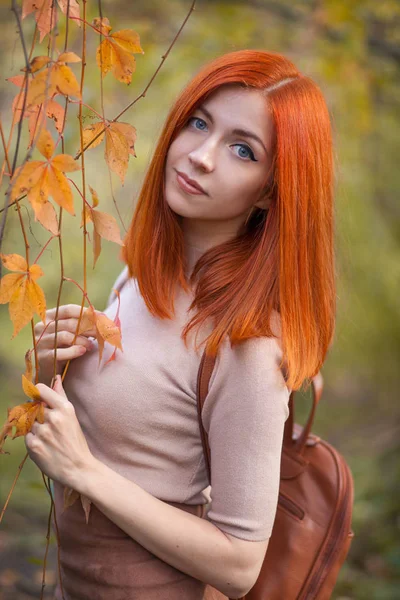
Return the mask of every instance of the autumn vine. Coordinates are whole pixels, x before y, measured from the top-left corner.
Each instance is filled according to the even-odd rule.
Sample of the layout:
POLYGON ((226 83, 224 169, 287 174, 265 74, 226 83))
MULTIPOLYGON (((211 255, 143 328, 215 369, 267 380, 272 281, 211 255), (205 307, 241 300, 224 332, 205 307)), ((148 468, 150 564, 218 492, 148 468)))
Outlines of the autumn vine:
MULTIPOLYGON (((8 136, 0 118, 0 137, 5 156, 0 168, 0 185, 4 179, 7 185, 4 206, 1 210, 0 245, 1 250, 10 207, 16 208, 25 246, 25 256, 16 253, 0 254, 0 303, 7 304, 13 327, 12 339, 29 324, 32 332, 32 347, 25 352, 25 371, 22 375, 22 390, 29 400, 8 409, 0 433, 0 454, 10 454, 3 449, 7 438, 14 439, 27 434, 35 421, 43 423, 45 405, 36 386, 40 378, 37 351, 41 338, 50 324, 55 322, 54 357, 52 387, 57 373, 57 319, 64 285, 73 284, 82 294, 80 316, 72 344, 80 333, 96 330, 100 364, 106 342, 115 348, 106 364, 115 359, 117 351, 122 351, 121 326, 118 315, 112 320, 93 306, 87 287, 87 243, 92 243, 94 269, 101 252, 102 238, 123 246, 118 223, 113 216, 98 209, 100 201, 97 192, 86 177, 85 160, 86 152, 105 142, 104 159, 110 174, 115 172, 123 186, 130 157, 135 156, 136 128, 130 123, 120 120, 147 92, 164 63, 196 5, 193 1, 184 20, 144 90, 117 115, 110 119, 105 116, 106 99, 103 94, 103 78, 110 74, 124 86, 131 84, 136 70, 136 54, 144 54, 139 34, 131 29, 116 29, 103 14, 101 2, 92 2, 98 15, 90 23, 87 19, 87 0, 30 0, 23 0, 21 7, 13 0, 10 7, 14 14, 25 62, 18 73, 7 79, 18 90, 10 108, 12 116, 8 136), (82 230, 83 258, 83 283, 69 276, 64 267, 63 228, 63 211, 77 217, 74 195, 81 204, 79 226, 82 230), (54 321, 46 321, 46 295, 38 280, 46 275, 39 263, 44 251, 55 239, 59 242, 60 276, 54 321), (30 242, 22 207, 33 213, 35 223, 50 234, 34 261, 30 254, 30 242), (85 68, 96 64, 100 72, 100 107, 93 107, 83 101, 85 86, 85 68), (70 152, 66 149, 65 132, 77 126, 69 120, 68 106, 78 104, 79 147, 70 152), (68 48, 70 27, 80 28, 81 50, 76 52, 68 48), (35 27, 29 49, 22 25, 25 19, 35 19, 35 27), (99 38, 95 56, 87 55, 87 39, 89 35, 99 38), (39 340, 34 339, 35 315, 45 326, 39 340), (26 155, 20 160, 22 132, 27 129, 28 143, 26 155), (84 127, 83 108, 90 111, 96 121, 84 127), (47 53, 35 55, 36 46, 47 37, 47 53), (67 174, 80 170, 81 184, 77 185, 67 174), (63 42, 59 39, 59 20, 64 18, 65 32, 63 42), (91 239, 88 229, 89 223, 93 227, 91 239), (2 266, 10 272, 2 276, 2 266), (76 73, 80 67, 79 82, 76 73), (39 158, 32 159, 35 151, 39 158)), ((52 514, 58 542, 57 518, 49 479, 42 473, 43 481, 51 500, 42 581, 41 599, 43 595, 52 514)), ((80 498, 88 523, 91 501, 71 489, 65 488, 63 507, 67 508, 80 498)), ((18 469, 0 516, 1 523, 28 454, 26 454, 18 469)), ((63 596, 59 555, 58 564, 61 592, 63 596)), ((69 361, 61 373, 63 380, 69 367, 69 361)), ((113 198, 117 213, 123 226, 116 202, 113 198)))

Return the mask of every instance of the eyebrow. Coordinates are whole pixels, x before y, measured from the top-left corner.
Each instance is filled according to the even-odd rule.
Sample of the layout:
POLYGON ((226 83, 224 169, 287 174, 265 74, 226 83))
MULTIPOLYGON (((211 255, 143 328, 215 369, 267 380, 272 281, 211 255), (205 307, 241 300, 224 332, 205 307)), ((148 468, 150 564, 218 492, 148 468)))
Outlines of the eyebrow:
MULTIPOLYGON (((231 131, 235 135, 243 136, 254 140, 258 142, 263 148, 267 155, 269 154, 264 144, 260 138, 255 134, 249 131, 240 128, 236 128, 231 131)), ((203 106, 200 106, 196 109, 204 113, 207 118, 214 124, 214 120, 210 112, 203 106)))

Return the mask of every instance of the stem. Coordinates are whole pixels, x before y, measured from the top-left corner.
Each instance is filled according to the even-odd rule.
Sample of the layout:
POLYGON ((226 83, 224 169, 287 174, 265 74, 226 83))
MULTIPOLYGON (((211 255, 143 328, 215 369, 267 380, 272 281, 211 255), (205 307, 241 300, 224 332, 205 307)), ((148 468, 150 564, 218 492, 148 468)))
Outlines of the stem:
MULTIPOLYGON (((83 289, 74 280, 74 283, 82 290, 83 294, 80 312, 73 342, 74 343, 78 334, 86 298, 90 306, 92 306, 87 295, 87 273, 86 269, 87 257, 87 239, 86 216, 85 206, 86 200, 86 189, 85 168, 84 153, 81 151, 82 194, 83 228, 83 289)), ((83 145, 82 101, 86 62, 86 0, 83 0, 83 20, 82 43, 82 65, 80 85, 80 96, 78 120, 79 120, 80 142, 81 150, 83 145)), ((65 376, 69 367, 70 359, 66 364, 62 374, 62 381, 64 381, 65 376)), ((54 360, 54 378, 56 374, 56 363, 54 360)), ((64 281, 73 281, 71 279, 63 277, 64 281)))
POLYGON ((28 458, 29 454, 27 453, 22 461, 18 467, 17 473, 15 477, 12 485, 3 508, 0 515, 0 523, 1 523, 7 507, 16 484, 26 460, 28 458))

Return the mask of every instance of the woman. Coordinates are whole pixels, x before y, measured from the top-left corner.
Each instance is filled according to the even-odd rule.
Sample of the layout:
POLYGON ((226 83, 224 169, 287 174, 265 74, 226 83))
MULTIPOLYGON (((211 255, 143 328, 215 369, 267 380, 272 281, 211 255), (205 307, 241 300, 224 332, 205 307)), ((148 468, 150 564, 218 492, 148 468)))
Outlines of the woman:
MULTIPOLYGON (((203 599, 207 583, 227 597, 240 598, 253 587, 262 565, 275 518, 279 486, 281 448, 290 392, 308 383, 322 365, 333 336, 335 309, 333 235, 332 148, 329 114, 319 87, 282 55, 246 49, 224 55, 207 64, 185 88, 170 111, 147 174, 125 242, 122 255, 126 265, 113 286, 120 290, 120 317, 124 352, 105 366, 112 350, 106 348, 99 371, 97 353, 90 350, 90 330, 71 345, 80 307, 73 304, 59 308, 57 362, 60 372, 68 359, 82 357, 71 364, 63 384, 52 390, 44 384, 37 385, 47 405, 44 424, 35 423, 25 442, 33 460, 54 480, 62 581, 65 599, 74 600, 135 598, 142 600, 203 599), (212 461, 212 482, 208 481, 197 417, 196 379, 203 348, 218 356, 201 418, 209 437, 212 461), (62 511, 64 486, 73 488, 92 502, 88 525, 80 501, 62 511)), ((38 347, 42 382, 50 382, 55 330, 52 322, 38 347)), ((104 313, 113 319, 118 306, 114 291, 104 313)), ((47 311, 47 322, 55 318, 54 309, 47 311)), ((39 337, 44 325, 39 323, 34 330, 39 337)), ((61 599, 60 585, 55 597, 61 599)))

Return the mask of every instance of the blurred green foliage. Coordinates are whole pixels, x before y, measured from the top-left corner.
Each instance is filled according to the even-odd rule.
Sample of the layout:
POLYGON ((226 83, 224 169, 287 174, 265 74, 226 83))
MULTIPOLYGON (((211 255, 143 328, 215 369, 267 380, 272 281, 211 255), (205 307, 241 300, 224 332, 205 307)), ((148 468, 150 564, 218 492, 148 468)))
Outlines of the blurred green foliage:
MULTIPOLYGON (((397 163, 400 150, 399 132, 400 3, 396 0, 326 0, 301 2, 257 0, 246 1, 199 1, 180 38, 147 93, 122 119, 137 127, 136 159, 131 157, 125 185, 121 187, 117 176, 109 176, 103 159, 104 145, 86 152, 86 181, 99 192, 101 209, 118 217, 113 200, 114 196, 126 228, 147 167, 169 107, 179 92, 203 63, 224 52, 245 48, 256 48, 284 53, 321 86, 332 114, 336 154, 336 241, 338 284, 338 309, 335 341, 323 369, 325 391, 313 430, 336 446, 347 458, 356 481, 353 529, 356 535, 333 596, 337 600, 393 600, 400 597, 399 437, 400 263, 400 205, 397 200, 400 176, 397 163)), ((136 55, 137 70, 129 87, 115 81, 110 73, 104 80, 105 114, 112 119, 145 88, 190 6, 190 2, 154 0, 130 4, 117 0, 102 1, 103 15, 108 16, 114 29, 131 28, 139 33, 145 55, 136 55)), ((29 325, 11 342, 12 326, 5 305, 0 312, 0 421, 5 420, 7 408, 22 401, 20 377, 24 369, 24 353, 32 344, 29 325)), ((5 532, 29 514, 43 523, 43 545, 35 554, 42 555, 49 502, 37 467, 28 461, 24 467, 2 527, 5 532)), ((2 72, 0 84, 1 120, 6 135, 10 128, 11 102, 17 88, 4 79, 18 73, 24 63, 13 14, 1 4, 2 35, 0 41, 2 72)), ((104 308, 111 285, 123 266, 118 260, 119 246, 103 241, 103 252, 93 272, 89 245, 88 274, 89 297, 98 309, 104 308)), ((66 274, 82 282, 82 232, 79 228, 80 200, 75 193, 76 218, 64 213, 63 245, 66 274)), ((94 60, 99 37, 89 30, 84 101, 100 112, 100 76, 94 60)), ((0 501, 2 506, 26 448, 20 438, 5 445, 10 455, 0 456, 0 501)), ((40 260, 46 276, 41 280, 49 307, 56 305, 60 264, 57 244, 53 241, 40 260)), ((16 211, 9 211, 3 252, 23 252, 24 247, 16 211)), ((34 220, 26 200, 23 212, 30 229, 31 256, 36 256, 49 236, 34 220)), ((74 155, 80 144, 76 105, 70 105, 65 138, 66 152, 74 155)), ((71 283, 63 287, 62 304, 80 302, 80 293, 71 283)), ((309 397, 297 395, 296 420, 303 423, 309 408, 309 397)), ((69 49, 81 54, 80 28, 71 23, 69 49)), ((22 23, 27 40, 31 40, 34 27, 32 16, 22 23)), ((97 16, 97 3, 88 1, 88 21, 97 16)), ((58 48, 62 49, 66 23, 60 19, 58 48)), ((24 132, 19 158, 25 154, 27 138, 24 132)), ((36 55, 47 53, 47 37, 42 44, 36 55)), ((85 110, 85 124, 92 122, 92 114, 85 110)), ((80 184, 80 173, 72 173, 72 179, 80 184)), ((80 66, 72 66, 78 75, 80 66)))

